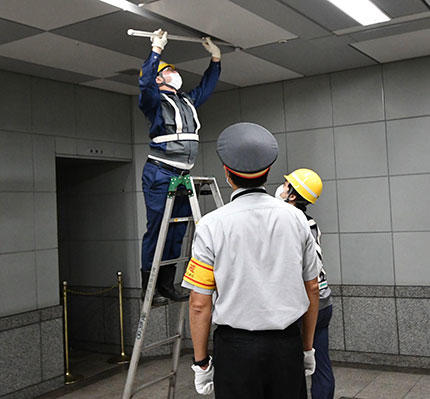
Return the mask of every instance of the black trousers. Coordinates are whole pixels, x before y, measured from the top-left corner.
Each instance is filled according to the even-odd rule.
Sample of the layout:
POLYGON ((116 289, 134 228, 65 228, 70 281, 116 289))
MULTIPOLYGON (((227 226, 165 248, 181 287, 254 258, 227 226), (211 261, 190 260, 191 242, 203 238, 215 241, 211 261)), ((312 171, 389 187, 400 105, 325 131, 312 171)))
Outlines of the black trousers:
POLYGON ((214 333, 214 382, 216 399, 307 399, 306 384, 304 373, 302 342, 298 323, 294 323, 285 330, 257 331, 251 331, 236 329, 226 326, 218 326, 214 333))

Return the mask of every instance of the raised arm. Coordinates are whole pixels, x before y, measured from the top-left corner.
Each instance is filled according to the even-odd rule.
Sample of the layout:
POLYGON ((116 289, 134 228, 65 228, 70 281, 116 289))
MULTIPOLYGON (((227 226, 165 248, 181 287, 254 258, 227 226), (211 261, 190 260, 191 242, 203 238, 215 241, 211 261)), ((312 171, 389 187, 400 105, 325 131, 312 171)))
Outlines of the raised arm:
POLYGON ((211 53, 211 61, 201 80, 199 85, 188 93, 192 100, 196 108, 203 104, 207 100, 214 90, 219 77, 221 71, 221 67, 220 63, 221 55, 220 49, 214 44, 212 43, 211 39, 208 37, 203 40, 202 44, 207 51, 211 53))
POLYGON ((154 32, 158 36, 151 37, 152 46, 152 50, 148 57, 142 66, 139 77, 139 86, 140 90, 139 101, 139 107, 146 115, 153 109, 160 105, 160 95, 158 87, 156 83, 157 70, 159 65, 161 52, 163 51, 164 47, 167 43, 167 32, 163 32, 160 28, 154 32))

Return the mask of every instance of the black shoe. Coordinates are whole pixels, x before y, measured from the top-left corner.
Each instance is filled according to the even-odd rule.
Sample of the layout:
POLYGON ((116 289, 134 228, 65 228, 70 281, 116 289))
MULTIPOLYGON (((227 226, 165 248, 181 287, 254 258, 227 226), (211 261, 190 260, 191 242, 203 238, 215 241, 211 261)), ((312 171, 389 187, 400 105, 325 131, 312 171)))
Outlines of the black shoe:
POLYGON ((164 297, 172 300, 177 302, 186 300, 189 295, 182 293, 175 289, 174 284, 176 269, 175 265, 167 265, 161 267, 159 273, 157 283, 157 289, 160 295, 164 297))
MULTIPOLYGON (((145 271, 141 270, 142 282, 142 286, 141 297, 142 301, 144 301, 151 271, 145 271)), ((159 306, 166 305, 167 301, 165 297, 161 295, 160 294, 156 288, 153 296, 152 305, 155 306, 159 306)))

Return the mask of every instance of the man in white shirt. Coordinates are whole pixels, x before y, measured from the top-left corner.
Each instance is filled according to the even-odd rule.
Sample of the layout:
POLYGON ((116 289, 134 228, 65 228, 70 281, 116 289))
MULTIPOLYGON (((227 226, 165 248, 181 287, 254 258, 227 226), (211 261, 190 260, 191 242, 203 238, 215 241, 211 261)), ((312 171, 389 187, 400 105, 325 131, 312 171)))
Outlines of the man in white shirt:
POLYGON ((314 240, 305 217, 301 211, 268 195, 263 187, 271 166, 277 158, 278 148, 276 140, 272 134, 261 126, 250 123, 239 123, 224 129, 217 141, 217 152, 224 165, 226 178, 233 191, 230 203, 204 216, 197 225, 193 243, 192 257, 183 280, 183 286, 192 290, 190 297, 190 324, 194 350, 194 365, 196 391, 202 394, 210 394, 214 386, 217 399, 276 399, 287 397, 293 399, 306 397, 304 375, 313 373, 315 365, 312 343, 318 311, 317 257, 314 240), (208 355, 208 341, 211 321, 217 325, 214 335, 214 360, 208 355), (299 326, 300 319, 302 323, 302 335, 299 326))

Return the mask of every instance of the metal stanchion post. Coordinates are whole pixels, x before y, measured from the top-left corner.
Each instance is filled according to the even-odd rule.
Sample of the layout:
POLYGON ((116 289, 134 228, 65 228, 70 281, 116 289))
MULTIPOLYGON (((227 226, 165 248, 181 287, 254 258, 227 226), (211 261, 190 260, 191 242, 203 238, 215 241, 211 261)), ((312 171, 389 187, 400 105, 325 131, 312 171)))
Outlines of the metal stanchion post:
POLYGON ((119 310, 120 331, 120 335, 121 353, 119 356, 112 358, 107 361, 110 363, 125 364, 130 362, 130 357, 125 354, 124 343, 124 334, 123 311, 123 298, 122 289, 123 287, 122 272, 117 272, 118 286, 119 310))
POLYGON ((65 280, 63 283, 63 291, 64 323, 64 335, 65 357, 65 384, 67 385, 72 384, 82 379, 84 377, 80 375, 73 375, 70 373, 69 362, 69 353, 68 330, 68 326, 67 291, 67 283, 65 280))

